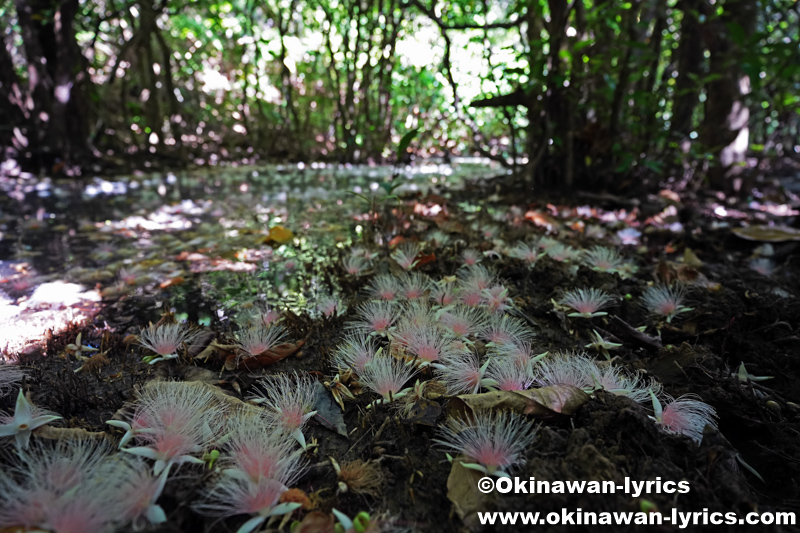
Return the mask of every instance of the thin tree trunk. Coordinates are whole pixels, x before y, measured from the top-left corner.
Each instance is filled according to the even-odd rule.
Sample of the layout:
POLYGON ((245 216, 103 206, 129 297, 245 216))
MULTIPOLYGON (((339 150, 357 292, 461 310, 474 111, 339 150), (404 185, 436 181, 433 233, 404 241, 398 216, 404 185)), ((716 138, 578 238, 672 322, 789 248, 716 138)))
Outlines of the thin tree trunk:
POLYGON ((701 34, 701 24, 698 19, 702 6, 703 0, 681 0, 677 6, 683 11, 683 19, 681 25, 681 37, 677 52, 677 68, 678 75, 675 86, 675 95, 671 120, 671 132, 681 139, 687 138, 693 127, 693 116, 698 100, 700 85, 697 78, 701 75, 703 60, 703 50, 701 34))

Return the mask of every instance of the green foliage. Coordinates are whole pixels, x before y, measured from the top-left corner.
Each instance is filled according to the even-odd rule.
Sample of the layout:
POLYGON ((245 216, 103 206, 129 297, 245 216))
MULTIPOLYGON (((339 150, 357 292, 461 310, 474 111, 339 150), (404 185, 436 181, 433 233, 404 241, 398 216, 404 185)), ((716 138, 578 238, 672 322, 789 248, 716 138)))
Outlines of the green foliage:
MULTIPOLYGON (((84 59, 81 88, 91 112, 86 114, 94 149, 106 155, 162 154, 184 161, 265 157, 363 162, 403 158, 421 129, 427 133, 415 146, 418 153, 477 152, 515 167, 524 156, 565 173, 567 160, 574 162, 574 174, 589 181, 640 172, 664 172, 685 156, 680 144, 688 135, 696 151, 714 154, 718 142, 711 133, 725 127, 723 111, 712 108, 730 86, 750 111, 750 142, 766 158, 793 148, 800 129, 800 17, 791 0, 749 0, 681 3, 670 0, 611 2, 552 0, 489 3, 475 0, 317 0, 311 1, 200 0, 188 3, 82 2, 74 23, 76 43, 84 59), (473 108, 470 101, 512 94, 521 89, 525 98, 506 106, 473 108)), ((24 34, 12 2, 0 4, 0 21, 11 30, 6 40, 9 58, 3 62, 24 83, 28 78, 24 34)), ((35 13, 37 20, 56 16, 50 7, 35 13)))
POLYGON ((416 137, 420 130, 420 128, 416 128, 411 130, 404 135, 398 144, 396 152, 396 156, 397 162, 401 160, 405 154, 413 139, 416 137))

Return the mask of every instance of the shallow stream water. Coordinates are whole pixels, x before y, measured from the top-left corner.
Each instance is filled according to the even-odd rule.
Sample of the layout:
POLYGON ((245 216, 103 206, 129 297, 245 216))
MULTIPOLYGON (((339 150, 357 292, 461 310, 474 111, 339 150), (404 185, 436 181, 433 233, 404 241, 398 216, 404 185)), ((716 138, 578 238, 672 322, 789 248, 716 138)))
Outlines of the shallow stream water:
POLYGON ((393 196, 434 193, 445 195, 474 179, 498 174, 498 169, 478 160, 465 160, 449 165, 429 164, 410 167, 358 167, 316 164, 205 168, 196 170, 111 177, 93 177, 66 181, 47 178, 22 177, 0 181, 0 329, 14 329, 27 312, 66 307, 128 296, 148 300, 155 317, 157 311, 172 309, 181 316, 207 324, 215 314, 255 298, 275 302, 299 311, 322 292, 317 279, 326 265, 343 249, 362 239, 372 211, 392 206, 393 196))

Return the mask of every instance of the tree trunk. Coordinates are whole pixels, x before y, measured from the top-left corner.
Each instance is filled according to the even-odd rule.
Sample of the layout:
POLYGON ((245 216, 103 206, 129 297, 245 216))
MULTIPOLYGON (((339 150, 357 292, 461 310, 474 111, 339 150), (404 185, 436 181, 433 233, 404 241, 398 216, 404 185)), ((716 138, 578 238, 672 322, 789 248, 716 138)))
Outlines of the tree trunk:
POLYGON ((65 163, 81 161, 89 152, 88 126, 89 119, 85 103, 85 94, 89 82, 85 75, 83 61, 73 27, 79 4, 79 0, 65 0, 58 2, 50 0, 15 0, 16 7, 28 68, 28 92, 31 98, 27 158, 34 159, 36 167, 53 165, 59 159, 65 163))
POLYGON ((703 59, 703 51, 700 22, 697 17, 701 11, 703 0, 681 0, 677 7, 683 11, 680 42, 677 51, 677 68, 678 75, 675 86, 675 93, 671 121, 671 132, 681 140, 686 139, 692 130, 692 122, 693 114, 697 104, 700 85, 698 78, 701 74, 703 59))
POLYGON ((707 95, 701 141, 714 156, 713 164, 709 169, 709 179, 712 186, 730 191, 737 187, 732 179, 742 174, 745 157, 749 144, 749 131, 748 126, 749 110, 741 97, 749 91, 750 80, 740 71, 739 60, 742 56, 741 46, 746 46, 745 40, 752 34, 757 9, 754 0, 733 0, 725 3, 723 15, 712 23, 706 35, 706 42, 710 55, 710 74, 719 76, 706 84, 707 95), (734 42, 731 36, 731 27, 741 28, 740 43, 734 42))

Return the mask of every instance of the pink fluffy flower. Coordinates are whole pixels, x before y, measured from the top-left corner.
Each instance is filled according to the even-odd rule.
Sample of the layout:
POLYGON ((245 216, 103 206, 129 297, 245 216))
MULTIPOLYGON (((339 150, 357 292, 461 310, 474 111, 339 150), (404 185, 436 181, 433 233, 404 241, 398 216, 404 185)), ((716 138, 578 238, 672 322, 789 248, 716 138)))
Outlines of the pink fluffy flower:
POLYGON ((529 267, 533 267, 543 254, 539 250, 536 245, 522 243, 518 243, 507 253, 510 257, 521 260, 528 264, 529 267))
POLYGON ((324 317, 332 317, 339 311, 342 306, 342 304, 338 298, 325 294, 319 297, 316 306, 317 311, 324 317))
POLYGON ((567 315, 571 317, 578 317, 589 318, 608 314, 599 310, 609 306, 612 302, 612 297, 605 292, 595 288, 578 289, 565 293, 561 301, 562 304, 576 311, 567 315))
POLYGON ((397 335, 409 328, 432 325, 437 322, 435 314, 427 301, 416 300, 407 303, 401 310, 402 319, 397 326, 397 335))
POLYGON ((256 326, 269 327, 275 325, 280 318, 280 312, 266 304, 259 305, 257 304, 254 309, 249 314, 245 315, 246 320, 250 326, 256 326))
POLYGON ((379 275, 372 280, 368 286, 367 290, 370 298, 390 302, 395 301, 399 298, 402 286, 400 282, 396 277, 389 275, 379 275))
POLYGON ((167 518, 163 509, 156 502, 161 495, 165 486, 169 472, 165 470, 158 476, 154 475, 140 460, 127 462, 124 467, 122 462, 117 462, 119 470, 117 474, 122 482, 118 490, 118 496, 123 505, 120 516, 123 521, 132 524, 134 530, 141 530, 149 524, 159 524, 165 522, 167 518))
POLYGON ((575 260, 580 256, 580 252, 569 246, 561 243, 557 243, 547 248, 547 256, 555 261, 562 262, 569 262, 575 260))
POLYGON ((513 342, 508 344, 496 345, 491 349, 491 353, 495 356, 508 358, 514 361, 516 365, 520 366, 531 365, 544 358, 547 352, 543 354, 534 354, 531 342, 513 342))
POLYGON ((502 285, 496 284, 487 288, 482 291, 482 302, 488 310, 493 313, 501 313, 513 306, 511 299, 508 295, 508 289, 502 285))
POLYGON ((436 304, 442 306, 448 306, 454 304, 457 300, 459 296, 459 292, 458 289, 454 283, 444 280, 439 282, 431 292, 431 300, 436 304))
POLYGON ((412 270, 417 263, 417 257, 421 251, 421 248, 419 244, 415 242, 405 242, 397 247, 391 255, 391 258, 397 262, 404 270, 412 270))
POLYGON ((351 368, 358 374, 362 373, 366 365, 375 357, 377 350, 377 344, 374 339, 360 334, 347 336, 341 344, 339 344, 333 354, 333 362, 336 367, 342 369, 351 368))
POLYGON ((691 311, 691 309, 683 305, 687 294, 687 290, 684 286, 676 284, 671 286, 663 285, 652 286, 647 288, 642 295, 641 303, 650 314, 662 318, 666 318, 668 323, 679 314, 691 311))
POLYGON ((522 320, 505 315, 493 315, 488 325, 481 335, 482 338, 493 345, 503 345, 523 343, 532 340, 534 333, 522 320))
POLYGON ((467 249, 462 252, 461 259, 463 266, 472 266, 477 264, 481 262, 482 258, 482 254, 475 250, 471 249, 467 249))
POLYGON ((142 478, 153 479, 150 475, 141 473, 142 465, 138 462, 114 456, 110 447, 103 441, 65 439, 58 441, 55 447, 37 447, 18 455, 18 463, 11 472, 0 473, 0 528, 13 528, 40 529, 61 533, 111 532, 130 522, 137 523, 141 519, 154 523, 163 522, 166 518, 160 507, 155 503, 166 479, 165 475, 153 483, 141 483, 142 478), (134 494, 129 491, 132 486, 137 490, 134 494))
POLYGON ((461 350, 453 355, 442 360, 441 364, 436 367, 437 378, 445 384, 448 394, 455 395, 468 393, 476 394, 485 383, 486 364, 481 365, 479 356, 470 350, 461 350))
POLYGON ((380 301, 373 301, 362 305, 358 308, 357 313, 359 320, 349 324, 349 328, 365 334, 384 334, 394 324, 398 317, 397 308, 386 302, 380 301))
POLYGON ((424 324, 417 326, 410 326, 404 329, 401 334, 395 337, 396 341, 403 346, 408 354, 419 359, 423 365, 435 363, 450 354, 452 340, 439 326, 432 324, 424 324))
POLYGON ((212 387, 199 382, 150 382, 142 391, 130 424, 118 421, 109 421, 110 424, 127 430, 120 445, 123 451, 155 461, 154 472, 157 476, 165 469, 169 469, 172 465, 189 462, 202 464, 204 462, 195 456, 201 453, 220 435, 224 411, 212 387), (132 438, 141 446, 125 448, 124 444, 132 438))
POLYGON ((342 265, 346 273, 353 276, 359 276, 369 267, 369 263, 362 256, 350 255, 343 260, 342 265))
POLYGON ((601 272, 613 273, 620 271, 624 263, 624 259, 615 250, 599 246, 597 246, 588 251, 584 252, 584 262, 594 270, 601 272))
POLYGON ((190 347, 198 338, 201 334, 201 330, 192 327, 184 324, 165 324, 157 325, 151 324, 147 327, 142 329, 137 337, 137 343, 143 347, 153 352, 158 356, 150 361, 151 364, 162 360, 178 358, 178 351, 185 347, 190 347))
POLYGON ((663 406, 652 391, 651 394, 655 421, 662 429, 670 433, 685 435, 698 444, 702 442, 703 432, 706 425, 717 427, 715 419, 717 415, 713 407, 701 401, 697 395, 687 394, 675 399, 667 396, 667 404, 663 406))
POLYGON ((518 365, 515 359, 507 357, 493 357, 490 361, 486 373, 486 378, 492 380, 493 388, 503 391, 519 391, 528 390, 534 382, 533 372, 530 364, 522 365, 518 365))
POLYGON ((286 334, 285 329, 277 325, 268 326, 259 325, 241 330, 236 333, 236 345, 239 351, 240 356, 245 358, 254 357, 274 348, 285 340, 286 334))
POLYGON ((475 336, 485 329, 488 321, 484 310, 477 308, 472 308, 461 305, 457 305, 452 308, 441 313, 439 319, 443 327, 457 337, 464 337, 475 336))
POLYGON ((442 431, 442 438, 436 441, 447 449, 464 454, 472 463, 462 463, 465 467, 477 470, 490 475, 507 476, 514 467, 524 464, 525 460, 524 454, 527 447, 535 440, 535 430, 533 424, 523 416, 512 412, 495 412, 477 411, 472 420, 466 420, 451 418, 442 431))
POLYGON ((229 439, 226 445, 226 454, 221 461, 222 471, 206 491, 203 499, 191 506, 200 514, 212 516, 253 515, 236 532, 249 533, 258 529, 269 517, 287 514, 301 506, 297 503, 280 503, 280 497, 299 476, 302 468, 298 453, 292 451, 290 446, 280 433, 272 433, 256 413, 245 411, 236 414, 229 423, 229 439))
POLYGON ((463 269, 458 275, 464 285, 473 285, 482 290, 490 287, 494 283, 495 277, 491 271, 480 265, 474 265, 463 269))
POLYGON ((418 300, 425 297, 430 287, 430 280, 426 275, 419 273, 410 273, 401 278, 401 287, 400 295, 407 300, 418 300))
POLYGON ((471 307, 475 307, 481 305, 483 302, 483 293, 481 288, 477 282, 461 282, 458 287, 458 301, 464 305, 471 307))
POLYGON ((298 503, 279 503, 281 495, 289 488, 279 480, 268 478, 264 478, 255 483, 246 482, 237 478, 223 475, 207 490, 204 499, 191 507, 200 514, 211 516, 231 516, 241 514, 255 515, 238 529, 236 533, 250 533, 257 530, 269 517, 282 515, 290 513, 302 505, 298 503))
POLYGON ((381 355, 375 357, 371 363, 367 365, 359 380, 368 389, 380 395, 384 401, 388 402, 403 396, 408 392, 404 387, 408 381, 416 372, 416 367, 388 355, 381 355))
POLYGON ((229 438, 225 446, 226 452, 220 462, 224 474, 233 477, 256 484, 264 478, 279 479, 287 485, 293 483, 300 467, 300 455, 294 452, 294 443, 279 432, 274 431, 267 422, 255 412, 244 412, 233 416, 227 425, 229 438))
POLYGON ((290 436, 297 440, 305 450, 306 442, 302 432, 308 420, 316 414, 314 410, 317 396, 317 383, 308 374, 293 374, 295 375, 279 374, 270 376, 260 381, 259 385, 264 392, 257 393, 255 401, 267 407, 265 417, 268 422, 285 434, 290 436))
POLYGON ((579 353, 559 353, 548 357, 541 361, 538 366, 535 380, 540 386, 544 387, 562 385, 570 385, 577 388, 591 390, 595 388, 595 376, 600 375, 600 371, 595 360, 579 353))

